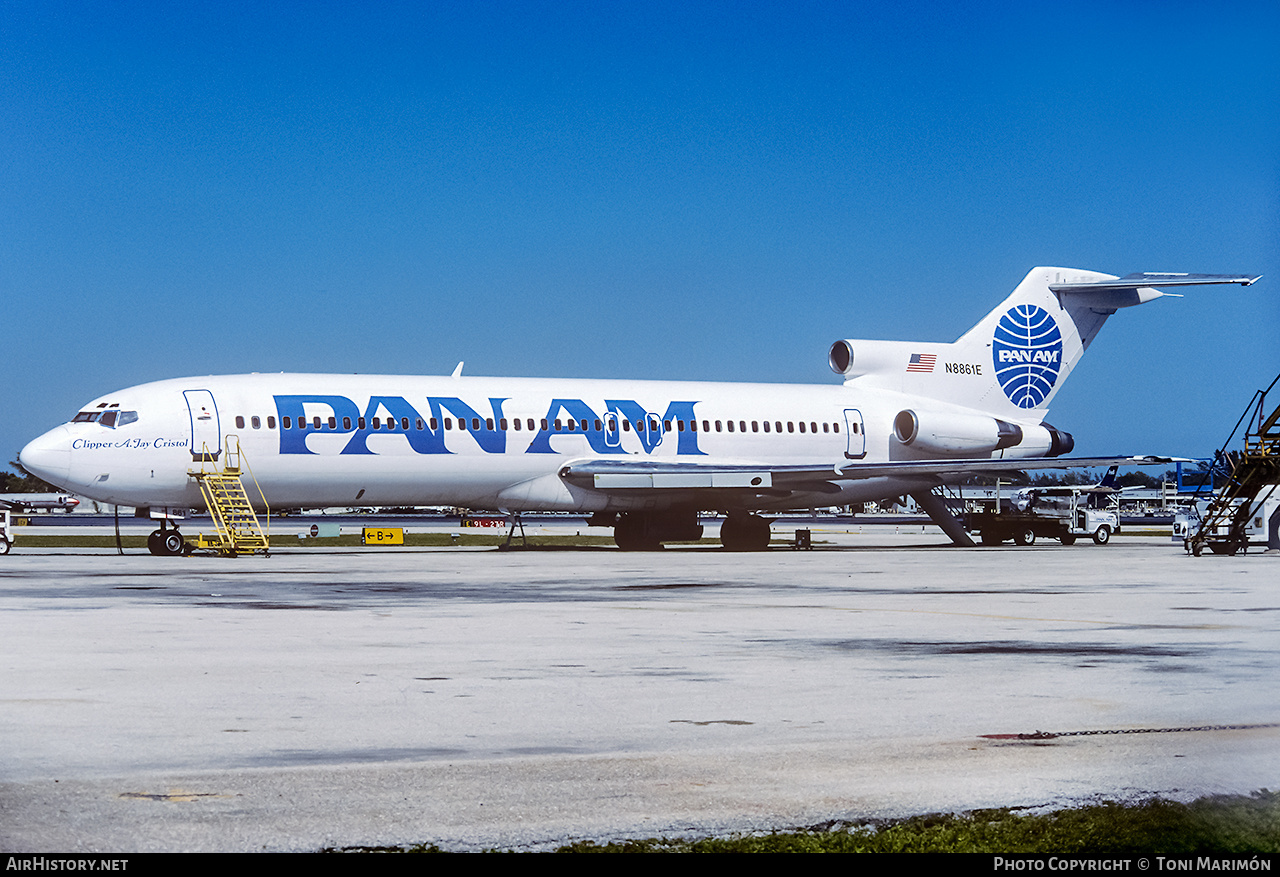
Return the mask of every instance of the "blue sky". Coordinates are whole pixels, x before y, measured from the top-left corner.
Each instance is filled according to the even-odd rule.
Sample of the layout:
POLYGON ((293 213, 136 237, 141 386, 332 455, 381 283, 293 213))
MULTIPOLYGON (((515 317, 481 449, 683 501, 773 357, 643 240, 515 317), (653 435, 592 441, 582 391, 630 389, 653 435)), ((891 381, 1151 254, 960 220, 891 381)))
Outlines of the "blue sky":
POLYGON ((1049 421, 1077 435, 1077 452, 1211 454, 1251 396, 1280 369, 1280 4, 1030 2, 981 4, 731 3, 57 3, 0 3, 0 298, 4 303, 4 457, 99 394, 152 379, 211 373, 302 371, 447 374, 462 359, 468 374, 832 382, 825 351, 838 337, 954 341, 1038 264, 1125 273, 1139 270, 1266 273, 1255 287, 1200 288, 1114 316, 1056 400, 1049 421))

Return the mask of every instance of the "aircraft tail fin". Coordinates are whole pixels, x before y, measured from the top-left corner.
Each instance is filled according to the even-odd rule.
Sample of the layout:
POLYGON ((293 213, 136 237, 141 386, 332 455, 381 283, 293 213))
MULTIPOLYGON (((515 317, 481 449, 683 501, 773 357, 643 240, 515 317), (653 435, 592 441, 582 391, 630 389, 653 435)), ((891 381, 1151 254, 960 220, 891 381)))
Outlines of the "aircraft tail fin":
POLYGON ((1024 422, 1042 420, 1050 403, 1110 315, 1120 308, 1135 306, 1168 295, 1155 287, 1234 283, 1250 285, 1259 278, 1245 275, 1170 274, 1142 273, 1124 277, 1070 268, 1034 267, 1008 297, 954 343, 844 340, 836 342, 830 350, 830 366, 850 382, 891 389, 1024 422))
POLYGON ((1110 467, 1099 483, 1097 487, 1106 488, 1118 489, 1118 474, 1119 464, 1110 467))
POLYGON ((1081 301, 1078 296, 1056 293, 1051 287, 1061 284, 1089 284, 1116 279, 1112 275, 1067 269, 1040 267, 1032 270, 1005 300, 950 346, 956 356, 981 364, 985 380, 971 392, 959 395, 974 407, 1006 416, 1043 417, 1050 403, 1109 316, 1117 307, 1140 303, 1081 301), (1094 307, 1098 304, 1111 304, 1111 307, 1094 307))
POLYGON ((1089 494, 1086 500, 1086 508, 1106 508, 1112 495, 1111 491, 1119 490, 1118 477, 1119 464, 1111 466, 1096 487, 1103 489, 1089 494))

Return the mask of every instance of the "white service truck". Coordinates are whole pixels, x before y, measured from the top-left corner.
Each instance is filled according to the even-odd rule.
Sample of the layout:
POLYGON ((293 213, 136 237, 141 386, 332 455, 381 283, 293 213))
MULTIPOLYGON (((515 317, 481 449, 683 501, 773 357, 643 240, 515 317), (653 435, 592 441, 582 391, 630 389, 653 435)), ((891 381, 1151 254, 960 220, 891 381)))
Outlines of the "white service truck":
POLYGON ((1011 538, 1017 545, 1032 545, 1037 538, 1052 538, 1070 546, 1080 537, 1090 537, 1098 545, 1107 545, 1112 535, 1120 531, 1118 505, 1115 498, 1119 491, 1105 483, 1091 486, 1028 488, 1017 491, 1010 500, 997 500, 995 510, 986 510, 968 515, 966 525, 969 530, 978 534, 982 545, 997 545, 1011 538))
POLYGON ((1193 546, 1192 539, 1199 531, 1205 519, 1210 516, 1214 504, 1222 501, 1218 498, 1201 498, 1179 509, 1175 515, 1172 531, 1172 541, 1183 544, 1188 552, 1207 543, 1211 553, 1229 555, 1248 550, 1249 545, 1266 545, 1273 548, 1272 541, 1280 541, 1276 528, 1280 523, 1280 491, 1273 487, 1262 496, 1252 501, 1247 521, 1244 527, 1241 540, 1237 540, 1233 534, 1233 518, 1240 502, 1233 503, 1228 514, 1220 516, 1212 532, 1203 534, 1206 538, 1200 546, 1193 546))

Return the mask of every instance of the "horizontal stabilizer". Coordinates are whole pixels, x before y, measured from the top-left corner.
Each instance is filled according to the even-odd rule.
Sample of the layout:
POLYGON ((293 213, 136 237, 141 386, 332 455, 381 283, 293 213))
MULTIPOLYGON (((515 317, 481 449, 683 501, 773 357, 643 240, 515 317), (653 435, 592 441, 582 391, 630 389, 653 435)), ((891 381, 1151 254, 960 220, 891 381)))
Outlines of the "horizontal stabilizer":
POLYGON ((1253 276, 1233 274, 1198 274, 1143 272, 1128 275, 1118 279, 1087 282, 1049 284, 1049 289, 1054 293, 1071 292, 1089 292, 1131 290, 1154 287, 1189 286, 1198 285, 1237 284, 1248 287, 1260 279, 1261 275, 1253 276))

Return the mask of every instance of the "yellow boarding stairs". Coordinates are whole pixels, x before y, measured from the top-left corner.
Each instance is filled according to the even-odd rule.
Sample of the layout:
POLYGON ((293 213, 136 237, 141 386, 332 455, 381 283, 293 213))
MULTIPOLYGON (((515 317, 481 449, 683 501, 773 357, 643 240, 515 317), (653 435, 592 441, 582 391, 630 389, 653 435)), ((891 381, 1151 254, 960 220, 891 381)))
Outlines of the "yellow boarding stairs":
POLYGON ((263 530, 253 509, 241 478, 241 466, 245 463, 237 436, 229 434, 226 438, 222 470, 206 470, 205 461, 211 461, 213 457, 205 446, 199 470, 190 469, 188 474, 198 482, 217 532, 214 536, 198 535, 194 549, 199 550, 211 550, 225 556, 232 556, 243 553, 268 553, 270 512, 263 494, 250 468, 248 472, 266 510, 267 532, 263 530))
POLYGON ((1236 429, 1249 417, 1258 423, 1256 430, 1251 425, 1246 429, 1244 452, 1219 451, 1214 462, 1222 461, 1230 479, 1210 504, 1208 512, 1197 531, 1185 540, 1186 551, 1199 557, 1207 544, 1215 554, 1233 554, 1247 550, 1250 512, 1280 488, 1280 404, 1265 418, 1267 395, 1280 381, 1280 374, 1268 388, 1257 392, 1250 404, 1255 413, 1251 416, 1247 408, 1236 429))

